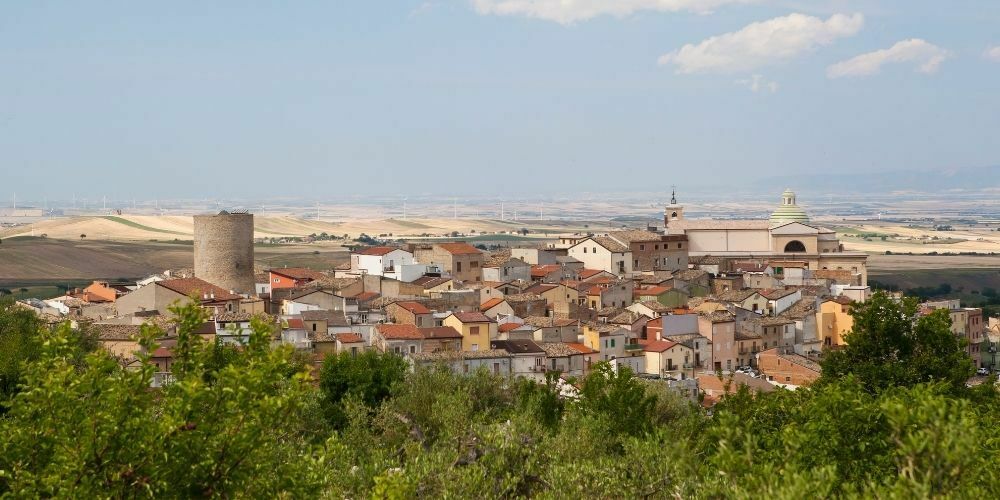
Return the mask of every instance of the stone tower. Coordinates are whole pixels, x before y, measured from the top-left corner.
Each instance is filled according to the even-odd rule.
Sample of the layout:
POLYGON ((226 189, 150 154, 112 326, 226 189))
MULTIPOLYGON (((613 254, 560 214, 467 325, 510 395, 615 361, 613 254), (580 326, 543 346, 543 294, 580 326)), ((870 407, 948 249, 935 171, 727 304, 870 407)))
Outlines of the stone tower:
POLYGON ((223 211, 216 215, 194 215, 194 262, 195 276, 219 287, 239 293, 253 295, 255 286, 253 237, 254 233, 253 215, 244 211, 232 213, 223 211))
POLYGON ((676 190, 673 188, 670 204, 665 207, 664 216, 664 226, 668 228, 671 221, 683 219, 683 214, 684 206, 677 204, 676 194, 676 190))

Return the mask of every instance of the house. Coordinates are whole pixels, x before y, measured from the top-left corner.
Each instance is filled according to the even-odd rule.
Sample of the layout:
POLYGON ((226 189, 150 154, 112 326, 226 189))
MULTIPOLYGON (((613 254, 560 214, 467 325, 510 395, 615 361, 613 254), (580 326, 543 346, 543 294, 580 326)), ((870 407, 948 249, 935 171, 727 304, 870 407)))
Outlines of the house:
POLYGON ((619 307, 623 308, 633 303, 633 292, 634 282, 630 280, 620 280, 618 281, 595 285, 587 287, 585 294, 587 303, 591 309, 602 309, 606 307, 619 307))
POLYGON ((782 348, 771 348, 757 354, 757 365, 762 374, 766 376, 768 380, 776 384, 796 386, 808 385, 818 379, 821 374, 821 369, 818 363, 803 356, 789 352, 782 348))
POLYGON ((693 269, 689 269, 673 273, 673 289, 684 291, 691 297, 701 297, 710 294, 711 290, 709 274, 705 271, 693 269))
POLYGON ((585 268, 606 271, 616 276, 629 277, 633 274, 633 261, 632 254, 628 246, 608 236, 594 236, 583 239, 568 249, 568 255, 584 263, 585 268))
POLYGON ((454 282, 451 278, 434 276, 423 276, 412 281, 411 284, 414 285, 419 286, 424 296, 430 296, 444 291, 448 291, 453 289, 454 282))
POLYGON ((138 340, 141 333, 141 325, 106 324, 100 323, 95 323, 90 326, 96 334, 98 344, 106 351, 114 357, 118 358, 121 362, 126 362, 135 358, 135 354, 142 350, 138 340))
POLYGON ((698 322, 699 334, 709 340, 712 344, 713 348, 711 361, 713 371, 733 371, 738 364, 738 348, 735 338, 735 319, 733 315, 727 312, 717 312, 698 316, 698 322))
POLYGON ((118 298, 115 303, 118 315, 127 316, 146 311, 158 311, 161 315, 172 317, 169 307, 175 303, 186 302, 193 297, 195 301, 213 315, 224 312, 236 312, 240 310, 241 296, 230 292, 198 278, 182 278, 180 279, 162 280, 135 290, 118 298))
POLYGON ((511 357, 511 375, 533 379, 537 381, 544 381, 546 353, 538 344, 531 340, 495 340, 490 343, 491 349, 506 351, 511 357))
POLYGON ((443 365, 449 368, 454 374, 469 374, 481 370, 498 375, 510 376, 512 372, 512 356, 505 351, 497 349, 484 349, 477 351, 443 351, 415 353, 409 358, 414 367, 425 366, 443 365))
MULTIPOLYGON (((560 252, 554 249, 530 248, 511 248, 511 257, 519 259, 532 266, 536 265, 557 264, 556 258, 560 256, 560 252)), ((565 254, 564 250, 561 254, 565 254)))
POLYGON ((398 301, 385 306, 386 315, 390 322, 401 324, 408 324, 423 328, 435 326, 433 312, 420 302, 412 301, 398 301))
POLYGON ((544 342, 538 344, 545 352, 545 370, 558 372, 568 376, 583 376, 589 372, 593 363, 597 361, 598 352, 584 345, 576 343, 554 342, 544 342))
POLYGON ((81 297, 84 301, 92 303, 103 302, 114 302, 120 297, 128 293, 137 288, 134 284, 122 283, 114 283, 106 281, 94 281, 92 284, 83 289, 81 297))
POLYGON ((511 308, 514 314, 520 317, 524 317, 541 315, 545 315, 548 307, 547 301, 542 297, 538 295, 527 293, 520 293, 505 296, 505 300, 511 308))
POLYGON ((787 289, 766 290, 762 290, 758 293, 768 300, 767 310, 767 314, 771 316, 778 315, 799 301, 802 297, 801 290, 786 288, 787 289))
POLYGON ((281 268, 279 269, 270 269, 269 274, 270 287, 272 294, 276 289, 289 288, 298 288, 314 281, 322 279, 326 277, 324 274, 307 268, 281 268))
POLYGON ((443 326, 449 326, 460 332, 463 338, 462 347, 462 351, 475 351, 487 348, 491 339, 496 338, 497 334, 496 330, 497 324, 492 320, 480 312, 454 312, 442 320, 443 326))
POLYGON ((836 297, 822 301, 816 314, 816 327, 823 347, 846 346, 845 335, 853 330, 853 319, 851 315, 852 301, 845 297, 836 297))
POLYGON ((604 323, 591 323, 583 324, 584 345, 596 351, 600 351, 602 360, 607 361, 624 356, 627 351, 639 351, 640 349, 637 343, 630 343, 633 334, 628 330, 616 325, 612 325, 604 323))
POLYGON ((409 282, 423 275, 426 271, 427 266, 416 263, 412 253, 404 249, 386 246, 376 246, 357 250, 350 255, 350 270, 352 274, 358 274, 374 276, 379 276, 404 282, 409 282))
POLYGON ((365 351, 365 345, 362 337, 353 333, 340 333, 335 336, 335 349, 337 353, 349 352, 353 355, 356 355, 365 351))
POLYGON ((669 294, 673 287, 661 286, 648 286, 641 288, 636 288, 633 293, 635 300, 642 302, 649 302, 647 301, 659 302, 662 300, 668 300, 669 294))
POLYGON ((681 343, 668 340, 658 340, 645 343, 642 348, 645 355, 645 373, 667 377, 684 379, 693 374, 695 367, 693 350, 681 343))
POLYGON ((532 266, 517 258, 509 258, 503 262, 485 265, 482 269, 482 281, 498 281, 507 282, 513 280, 519 280, 528 281, 532 279, 531 272, 532 266))
POLYGON ((501 298, 494 298, 480 305, 480 311, 488 317, 495 320, 500 315, 514 315, 514 310, 506 300, 501 298))
POLYGON ((302 311, 300 316, 303 322, 304 329, 308 332, 327 332, 331 333, 338 327, 348 327, 350 324, 343 311, 314 310, 302 311))
POLYGON ((378 324, 375 329, 372 341, 372 347, 384 352, 391 352, 402 355, 411 355, 422 351, 423 336, 416 326, 408 324, 378 324))
POLYGON ((626 309, 644 316, 651 319, 655 319, 667 314, 674 309, 656 301, 641 301, 628 306, 626 309))
POLYGON ((524 323, 532 327, 534 340, 537 342, 565 342, 574 343, 578 342, 580 333, 579 326, 579 321, 574 319, 537 316, 529 316, 524 319, 524 323))
POLYGON ((768 310, 769 299, 763 296, 758 290, 750 289, 744 289, 742 290, 731 290, 720 293, 716 296, 719 301, 733 304, 741 308, 761 314, 768 310))
POLYGON ((271 300, 280 300, 280 314, 289 315, 300 315, 303 311, 312 310, 344 311, 347 309, 346 298, 338 295, 333 290, 311 289, 287 289, 279 291, 271 300))
POLYGON ((687 237, 683 235, 663 235, 649 231, 633 230, 608 232, 608 237, 625 246, 631 251, 633 272, 648 272, 666 270, 673 271, 686 270, 688 265, 687 237))
POLYGON ((446 273, 456 280, 466 282, 476 282, 482 279, 481 267, 484 261, 484 254, 473 246, 465 242, 451 242, 449 243, 438 243, 426 248, 417 248, 414 254, 417 261, 424 264, 434 264, 438 266, 446 273))
POLYGON ((565 316, 569 315, 577 309, 583 299, 579 291, 564 284, 540 283, 525 290, 525 293, 537 295, 545 299, 549 307, 554 314, 565 316))
POLYGON ((448 326, 425 327, 418 329, 423 338, 422 351, 426 352, 449 351, 462 351, 463 338, 461 333, 452 327, 448 326))

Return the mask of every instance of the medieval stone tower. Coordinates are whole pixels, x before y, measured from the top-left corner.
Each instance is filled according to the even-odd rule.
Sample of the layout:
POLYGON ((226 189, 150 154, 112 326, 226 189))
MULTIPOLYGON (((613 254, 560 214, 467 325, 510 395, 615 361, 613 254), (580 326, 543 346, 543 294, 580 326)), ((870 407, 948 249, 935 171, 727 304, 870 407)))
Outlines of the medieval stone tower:
POLYGON ((216 215, 194 215, 194 260, 195 276, 219 287, 239 293, 254 294, 254 255, 253 238, 254 232, 253 215, 244 211, 231 213, 223 211, 216 215))

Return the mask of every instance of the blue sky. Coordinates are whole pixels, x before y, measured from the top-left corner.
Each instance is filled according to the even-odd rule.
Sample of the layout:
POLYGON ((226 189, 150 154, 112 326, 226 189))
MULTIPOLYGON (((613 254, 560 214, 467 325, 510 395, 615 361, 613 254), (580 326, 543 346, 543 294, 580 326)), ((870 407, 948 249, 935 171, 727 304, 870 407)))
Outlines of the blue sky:
POLYGON ((645 190, 788 173, 924 170, 1000 164, 1000 48, 1000 3, 995 1, 709 0, 533 0, 217 2, 34 2, 4 2, 0 10, 0 183, 22 197, 257 197, 297 195, 335 200, 339 193, 508 193, 641 188, 645 190))

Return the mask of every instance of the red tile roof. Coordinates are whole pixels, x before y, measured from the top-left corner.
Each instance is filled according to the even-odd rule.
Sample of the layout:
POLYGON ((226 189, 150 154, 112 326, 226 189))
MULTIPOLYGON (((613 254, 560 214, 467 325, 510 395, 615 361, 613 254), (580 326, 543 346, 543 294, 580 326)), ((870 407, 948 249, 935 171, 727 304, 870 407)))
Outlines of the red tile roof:
POLYGON ((480 312, 455 312, 451 315, 456 317, 460 322, 465 323, 475 323, 492 322, 492 320, 480 312))
POLYGON ((654 286, 641 289, 635 289, 635 296, 656 296, 661 295, 668 292, 673 288, 670 287, 658 286, 654 286))
POLYGON ((531 278, 540 278, 552 273, 560 270, 561 266, 554 264, 548 265, 533 265, 531 268, 531 278))
POLYGON ((480 250, 469 244, 464 242, 452 242, 450 243, 439 243, 437 246, 454 255, 469 254, 483 254, 480 250))
POLYGON ((676 342, 664 340, 655 341, 649 342, 642 347, 645 352, 657 352, 661 353, 671 348, 677 344, 676 342))
POLYGON ((422 340, 423 336, 415 325, 403 324, 379 324, 376 328, 383 337, 388 340, 422 340))
POLYGON ((394 304, 399 306, 413 314, 431 314, 431 311, 427 307, 422 304, 418 302, 412 301, 401 301, 394 304))
POLYGON ((494 307, 504 302, 504 298, 493 298, 481 304, 480 309, 483 313, 494 307))
POLYGON ((419 331, 423 336, 424 339, 437 339, 458 338, 462 338, 462 334, 452 327, 446 326, 442 326, 440 327, 420 328, 419 331))
POLYGON ((566 345, 572 349, 577 351, 583 354, 593 354, 598 352, 583 344, 577 343, 566 343, 566 345))
POLYGON ((591 269, 582 269, 577 273, 581 280, 585 280, 592 277, 597 275, 605 271, 600 270, 591 269))
POLYGON ((499 325, 498 330, 500 332, 508 332, 524 326, 524 325, 516 323, 510 322, 499 325))
POLYGON ((397 248, 385 246, 376 246, 362 249, 355 251, 354 253, 359 255, 382 256, 387 254, 397 249, 397 248))
POLYGON ((302 318, 287 318, 287 324, 290 329, 304 329, 304 324, 302 318))
POLYGON ((227 301, 240 299, 241 297, 215 285, 209 283, 199 278, 184 278, 180 279, 167 280, 156 282, 157 285, 168 289, 186 296, 196 295, 201 300, 227 301), (205 294, 212 294, 215 298, 209 299, 203 298, 205 294))
POLYGON ((342 343, 358 343, 363 342, 363 338, 358 335, 353 333, 341 333, 336 335, 336 339, 342 343))

